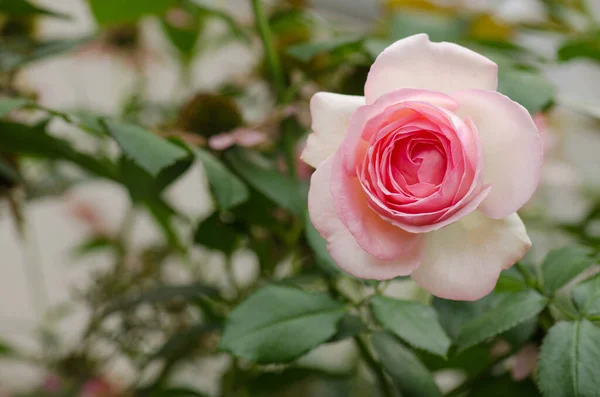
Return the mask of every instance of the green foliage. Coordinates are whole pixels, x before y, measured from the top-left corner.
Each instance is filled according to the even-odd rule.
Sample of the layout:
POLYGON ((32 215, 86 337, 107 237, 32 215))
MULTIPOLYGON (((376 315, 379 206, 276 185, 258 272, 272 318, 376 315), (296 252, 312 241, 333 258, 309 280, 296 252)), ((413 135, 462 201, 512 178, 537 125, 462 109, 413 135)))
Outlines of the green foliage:
POLYGON ((33 41, 29 39, 25 40, 5 40, 0 47, 0 72, 8 72, 24 66, 30 63, 69 52, 88 42, 90 38, 86 37, 84 38, 69 39, 61 40, 33 41))
POLYGON ((382 365, 392 378, 396 387, 402 396, 411 397, 434 397, 442 395, 434 381, 432 376, 427 369, 414 353, 404 346, 392 335, 388 333, 381 332, 375 333, 372 337, 372 342, 382 365))
POLYGON ((26 105, 29 102, 25 99, 19 98, 0 98, 0 118, 4 117, 13 110, 20 108, 26 105))
POLYGON ((309 293, 295 288, 269 285, 256 292, 234 310, 228 317, 227 324, 220 345, 221 349, 243 358, 260 363, 278 363, 291 361, 331 338, 337 332, 337 325, 344 315, 345 309, 343 305, 322 294, 309 293))
POLYGON ((222 210, 229 210, 247 201, 249 197, 249 191, 245 184, 234 174, 217 158, 208 151, 198 148, 191 148, 192 152, 198 161, 202 163, 212 192, 218 206, 222 210))
POLYGON ((503 69, 499 73, 498 91, 507 96, 527 109, 532 115, 542 110, 552 102, 554 95, 554 86, 541 73, 514 69, 503 69))
POLYGON ((596 396, 600 387, 600 379, 598 375, 600 359, 600 330, 587 320, 581 320, 576 322, 560 322, 553 326, 544 340, 541 350, 538 366, 538 383, 544 395, 548 397, 589 397, 596 396))
POLYGON ((275 203, 299 216, 304 216, 306 205, 305 199, 300 192, 300 186, 292 179, 282 174, 275 169, 265 159, 254 153, 240 149, 230 151, 226 154, 226 158, 231 167, 249 183, 253 187, 275 203))
POLYGON ((177 2, 174 0, 129 0, 125 2, 118 0, 88 0, 92 13, 99 25, 113 24, 127 22, 133 22, 146 15, 160 15, 164 13, 177 2))
POLYGON ((593 250, 585 247, 567 247, 554 250, 549 253, 542 264, 543 288, 544 292, 548 294, 552 294, 586 269, 595 263, 595 258, 592 257, 593 250))
POLYGON ((10 16, 17 17, 23 17, 36 15, 40 15, 49 16, 66 19, 71 19, 68 15, 37 6, 26 0, 0 0, 0 13, 4 13, 10 16))
POLYGON ((307 62, 319 55, 328 54, 339 52, 355 52, 361 49, 363 44, 363 38, 343 38, 327 41, 312 42, 294 45, 287 50, 287 53, 298 60, 303 62, 307 62))
POLYGON ((161 138, 139 126, 127 124, 105 119, 103 122, 107 132, 115 139, 123 151, 124 155, 150 174, 152 176, 156 177, 161 170, 188 156, 188 153, 183 149, 161 138))
POLYGON ((463 37, 467 30, 468 26, 465 20, 446 15, 427 13, 416 11, 405 10, 392 16, 391 21, 390 38, 396 40, 420 33, 427 33, 432 41, 449 41, 454 42, 459 40, 463 37))
POLYGON ((600 274, 599 274, 583 282, 575 287, 572 291, 573 300, 581 313, 587 315, 600 315, 600 274))
POLYGON ((446 356, 448 350, 450 346, 451 342, 441 326, 438 320, 435 310, 431 307, 417 302, 397 300, 382 296, 376 296, 371 301, 374 315, 378 322, 384 326, 385 328, 413 346, 441 356, 446 356))
POLYGON ((500 303, 495 307, 478 316, 464 325, 461 329, 457 336, 456 343, 461 349, 465 349, 510 329, 537 315, 546 307, 548 300, 543 296, 532 290, 520 292, 506 295, 500 303))
POLYGON ((308 243, 313 251, 314 252, 317 264, 326 272, 330 274, 340 274, 344 273, 335 263, 327 249, 327 242, 321 236, 312 224, 307 210, 305 220, 305 235, 308 243))
POLYGON ((237 246, 240 239, 239 233, 234 229, 232 225, 224 222, 220 213, 216 212, 200 223, 196 231, 194 241, 199 244, 211 249, 221 251, 227 255, 231 255, 237 246))
POLYGON ((591 60, 600 62, 600 31, 595 31, 588 34, 578 37, 570 39, 563 43, 558 52, 558 58, 562 61, 569 61, 578 58, 587 58, 591 60))

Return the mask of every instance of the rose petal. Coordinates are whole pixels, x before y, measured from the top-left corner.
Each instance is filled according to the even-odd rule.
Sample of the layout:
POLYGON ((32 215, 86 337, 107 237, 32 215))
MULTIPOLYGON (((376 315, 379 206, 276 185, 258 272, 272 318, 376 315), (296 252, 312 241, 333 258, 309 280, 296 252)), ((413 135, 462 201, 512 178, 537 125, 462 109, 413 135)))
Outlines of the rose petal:
POLYGON ((489 218, 477 211, 446 228, 428 234, 425 255, 418 269, 411 275, 417 284, 434 295, 445 299, 462 300, 477 300, 489 294, 493 289, 502 270, 508 268, 523 257, 532 245, 526 232, 525 227, 518 215, 514 213, 505 219, 497 220, 489 218))
POLYGON ((359 278, 383 280, 410 274, 419 264, 422 256, 424 239, 420 236, 416 236, 414 241, 408 241, 409 245, 405 245, 405 241, 401 239, 397 241, 396 245, 405 247, 401 257, 391 260, 380 260, 366 252, 360 247, 355 239, 339 218, 334 204, 329 183, 331 177, 333 158, 330 157, 320 165, 312 177, 308 200, 310 217, 315 227, 327 241, 329 250, 335 262, 345 271, 359 278))
POLYGON ((371 68, 365 87, 365 93, 367 104, 371 104, 384 94, 402 88, 413 88, 426 89, 448 93, 461 90, 474 89, 497 90, 497 65, 487 58, 461 46, 451 43, 431 43, 427 34, 419 34, 398 41, 389 47, 380 54, 371 68))
POLYGON ((306 147, 301 156, 302 160, 308 164, 316 168, 324 160, 335 153, 347 132, 348 124, 350 116, 356 109, 364 104, 364 97, 356 96, 352 96, 323 92, 319 92, 312 97, 310 105, 312 120, 312 133, 308 136, 306 147))
POLYGON ((492 185, 492 190, 479 209, 494 220, 504 218, 520 209, 532 196, 539 182, 543 160, 543 142, 531 117, 525 108, 500 93, 490 91, 470 90, 452 94, 462 103, 457 114, 463 117, 470 117, 478 129, 484 153, 484 183, 492 185))

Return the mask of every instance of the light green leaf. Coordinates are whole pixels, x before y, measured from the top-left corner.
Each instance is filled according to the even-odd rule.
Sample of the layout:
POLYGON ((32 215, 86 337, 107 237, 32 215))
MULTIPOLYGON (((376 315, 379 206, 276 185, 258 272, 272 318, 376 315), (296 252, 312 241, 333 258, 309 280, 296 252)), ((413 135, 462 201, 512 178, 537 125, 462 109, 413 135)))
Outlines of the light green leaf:
POLYGON ((525 278, 514 266, 509 269, 502 271, 498 280, 495 290, 497 292, 517 292, 525 290, 528 288, 525 278))
POLYGON ((13 110, 20 108, 26 105, 29 102, 25 99, 21 98, 0 98, 0 118, 4 117, 13 110))
POLYGON ((582 313, 588 315, 600 315, 600 274, 597 275, 583 282, 575 287, 572 292, 572 296, 578 310, 582 313))
POLYGON ((219 348, 236 356, 261 363, 290 362, 322 343, 330 339, 336 332, 338 323, 345 314, 344 306, 321 293, 309 293, 295 288, 269 285, 255 293, 230 313, 219 348))
POLYGON ((596 397, 600 389, 600 378, 598 374, 600 370, 600 330, 587 320, 581 320, 576 322, 559 322, 551 328, 542 345, 538 365, 538 384, 545 397, 596 397))
POLYGON ((330 342, 334 342, 343 340, 354 337, 364 331, 366 327, 359 316, 352 314, 346 314, 338 324, 338 330, 336 334, 330 340, 330 342))
POLYGON ((247 201, 249 197, 249 191, 245 184, 234 174, 223 165, 220 160, 210 153, 202 149, 190 147, 196 158, 202 163, 212 192, 220 209, 224 210, 228 210, 238 205, 247 201))
POLYGON ((292 179, 282 174, 268 164, 265 164, 266 160, 257 154, 246 150, 237 149, 228 151, 226 158, 229 162, 232 168, 257 190, 278 205, 298 215, 304 216, 306 208, 306 199, 300 192, 300 186, 292 179))
POLYGON ((390 35, 393 40, 397 40, 421 33, 427 33, 432 41, 436 42, 443 41, 454 42, 461 39, 468 28, 466 21, 456 17, 417 11, 411 11, 405 10, 398 13, 391 18, 391 31, 390 35))
POLYGON ((542 264, 543 289, 546 294, 551 294, 566 284, 590 266, 594 264, 595 260, 591 256, 594 251, 586 247, 573 246, 554 250, 549 253, 542 264))
POLYGON ((146 15, 160 15, 166 12, 172 6, 177 2, 174 0, 129 0, 125 1, 119 0, 88 0, 92 13, 99 25, 129 22, 133 22, 146 15))
POLYGON ((578 58, 587 58, 595 61, 600 62, 600 29, 587 35, 568 40, 562 45, 558 51, 558 58, 562 61, 567 61, 578 58))
POLYGON ((141 127, 134 125, 122 123, 106 119, 101 122, 103 122, 107 131, 117 142, 123 151, 124 155, 136 163, 151 175, 156 176, 163 169, 188 156, 188 153, 183 149, 161 138, 141 127))
POLYGON ((512 328, 539 314, 545 307, 548 302, 547 298, 532 290, 508 294, 493 308, 485 312, 463 326, 457 337, 457 344, 461 349, 465 349, 512 328))
POLYGON ((513 69, 500 70, 499 77, 498 91, 524 107, 532 114, 537 113, 551 103, 554 97, 554 88, 551 82, 538 72, 533 72, 513 69))
POLYGON ((450 340, 439 323, 435 310, 431 307, 417 302, 397 300, 382 296, 376 296, 370 300, 374 316, 381 325, 411 345, 437 355, 446 356, 448 350, 451 344, 450 340))
POLYGON ((442 395, 437 386, 431 374, 425 366, 414 354, 392 335, 384 332, 376 333, 372 336, 372 341, 380 361, 386 371, 392 378, 396 387, 401 393, 403 397, 437 397, 442 395))

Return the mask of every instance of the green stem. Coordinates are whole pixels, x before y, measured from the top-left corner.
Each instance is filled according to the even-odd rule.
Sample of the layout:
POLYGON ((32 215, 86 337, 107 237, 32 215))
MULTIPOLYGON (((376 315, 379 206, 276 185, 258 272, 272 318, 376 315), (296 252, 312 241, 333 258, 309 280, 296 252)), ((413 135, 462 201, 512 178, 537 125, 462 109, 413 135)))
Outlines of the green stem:
POLYGON ((280 101, 284 98, 287 91, 283 72, 279 58, 274 45, 273 36, 267 18, 262 0, 252 0, 252 4, 255 18, 256 26, 260 35, 263 44, 266 61, 277 92, 278 101, 280 101))
POLYGON ((384 371, 382 367, 376 360, 370 351, 367 343, 363 336, 358 335, 354 338, 362 357, 366 363, 373 372, 378 380, 379 386, 384 397, 394 397, 395 395, 392 385, 389 383, 384 371))

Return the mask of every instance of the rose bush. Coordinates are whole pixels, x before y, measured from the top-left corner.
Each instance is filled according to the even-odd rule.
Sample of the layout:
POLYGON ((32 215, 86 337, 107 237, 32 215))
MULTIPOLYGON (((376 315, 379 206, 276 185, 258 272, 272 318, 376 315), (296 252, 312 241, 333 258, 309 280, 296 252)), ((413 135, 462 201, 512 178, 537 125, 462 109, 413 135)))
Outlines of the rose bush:
POLYGON ((497 65, 483 56, 453 43, 432 43, 424 33, 398 41, 383 52, 371 67, 362 97, 319 92, 311 100, 312 131, 302 158, 316 169, 311 181, 309 208, 311 220, 327 242, 330 253, 340 268, 359 278, 381 280, 410 275, 422 287, 438 297, 459 300, 476 300, 491 292, 501 272, 522 258, 531 245, 524 226, 516 212, 530 199, 538 184, 543 158, 543 144, 532 118, 524 107, 497 92, 497 65))

